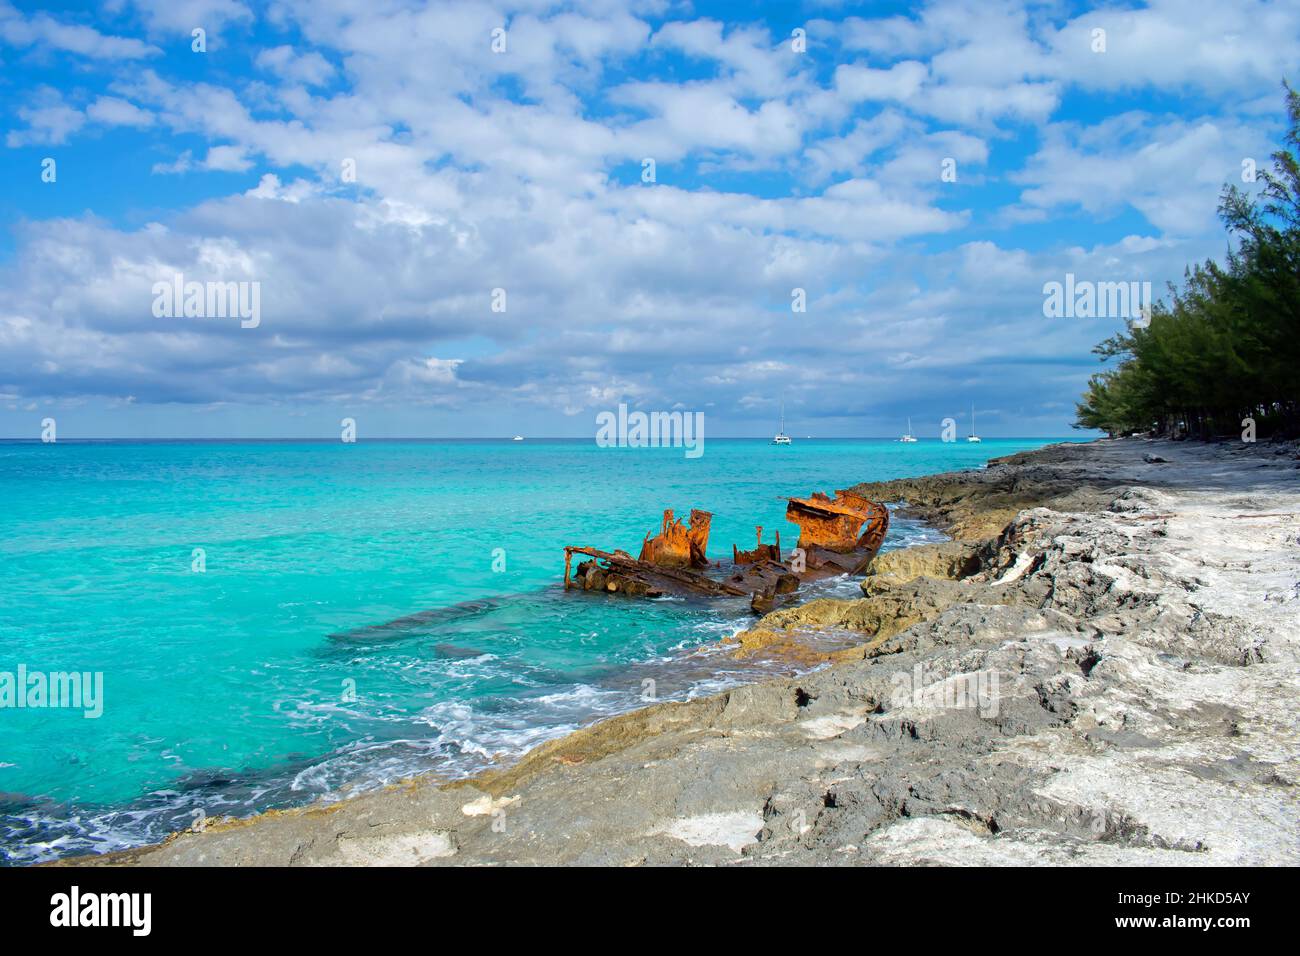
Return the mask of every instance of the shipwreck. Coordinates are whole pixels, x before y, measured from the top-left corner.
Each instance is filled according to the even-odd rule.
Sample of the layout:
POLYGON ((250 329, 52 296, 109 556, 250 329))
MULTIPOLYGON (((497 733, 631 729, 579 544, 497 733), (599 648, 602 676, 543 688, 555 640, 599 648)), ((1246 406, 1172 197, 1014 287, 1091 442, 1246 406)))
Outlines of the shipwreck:
POLYGON ((692 508, 685 523, 666 508, 658 533, 648 532, 643 539, 638 558, 620 549, 609 551, 583 546, 565 546, 564 588, 650 598, 673 595, 711 599, 749 598, 752 611, 762 614, 792 600, 802 582, 835 575, 864 573, 883 543, 890 519, 886 507, 843 489, 831 497, 819 492, 807 498, 787 498, 786 518, 801 529, 796 547, 783 559, 779 530, 770 544, 763 541, 763 526, 756 526, 755 548, 743 551, 733 543, 731 562, 710 561, 707 553, 713 513, 692 508), (574 567, 574 555, 587 558, 574 567))

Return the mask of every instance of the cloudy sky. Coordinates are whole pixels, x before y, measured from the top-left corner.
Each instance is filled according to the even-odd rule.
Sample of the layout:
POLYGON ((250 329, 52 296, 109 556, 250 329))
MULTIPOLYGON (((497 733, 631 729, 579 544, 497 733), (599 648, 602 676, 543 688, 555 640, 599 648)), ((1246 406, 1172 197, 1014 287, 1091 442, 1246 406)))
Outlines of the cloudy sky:
POLYGON ((418 3, 397 0, 112 0, 94 5, 0 1, 0 289, 0 437, 38 437, 42 418, 55 417, 61 438, 124 436, 337 436, 341 417, 356 418, 360 436, 594 435, 596 413, 619 405, 705 412, 710 436, 772 434, 782 396, 793 435, 898 435, 910 415, 917 435, 934 436, 946 415, 964 423, 973 403, 983 435, 1067 435, 1077 394, 1098 364, 1090 348, 1122 324, 1119 319, 1044 318, 1043 285, 1054 280, 1151 281, 1158 292, 1192 260, 1222 256, 1227 243, 1213 211, 1224 182, 1240 182, 1245 159, 1264 164, 1281 136, 1281 78, 1300 63, 1300 3, 1245 0, 1162 0, 1094 6, 1027 0, 937 0, 923 4, 614 2, 418 3), (257 282, 261 322, 251 329, 230 318, 156 315, 154 285, 179 275, 193 282, 257 282))

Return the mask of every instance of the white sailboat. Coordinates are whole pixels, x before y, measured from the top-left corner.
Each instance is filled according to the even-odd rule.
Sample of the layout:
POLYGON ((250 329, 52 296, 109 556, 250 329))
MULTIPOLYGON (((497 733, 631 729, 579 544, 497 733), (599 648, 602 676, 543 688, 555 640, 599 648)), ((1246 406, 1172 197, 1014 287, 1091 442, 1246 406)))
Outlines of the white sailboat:
POLYGON ((908 419, 907 432, 897 441, 905 443, 914 443, 918 440, 912 435, 912 428, 909 417, 908 419))
POLYGON ((512 441, 517 441, 515 442, 523 441, 525 441, 524 440, 523 436, 519 435, 517 435, 513 437, 512 441))
POLYGON ((981 442, 981 438, 975 433, 975 413, 973 403, 971 409, 971 420, 970 433, 966 440, 970 443, 977 443, 981 442))
POLYGON ((780 427, 778 432, 772 440, 772 444, 777 445, 792 445, 792 440, 784 431, 784 403, 782 400, 781 409, 780 427))

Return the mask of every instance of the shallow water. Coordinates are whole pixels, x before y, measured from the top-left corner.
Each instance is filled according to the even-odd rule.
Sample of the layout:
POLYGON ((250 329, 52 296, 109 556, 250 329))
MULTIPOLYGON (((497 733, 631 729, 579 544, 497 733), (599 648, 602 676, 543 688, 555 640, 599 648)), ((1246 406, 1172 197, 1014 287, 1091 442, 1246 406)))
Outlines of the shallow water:
MULTIPOLYGON (((0 672, 90 671, 104 674, 103 715, 87 720, 79 709, 0 709, 0 859, 17 863, 136 845, 188 825, 196 815, 238 814, 306 802, 342 788, 372 787, 422 770, 459 775, 644 701, 703 695, 784 666, 738 662, 706 646, 751 621, 745 600, 708 606, 680 600, 645 602, 561 591, 564 544, 635 550, 665 506, 712 510, 711 557, 729 557, 732 542, 752 548, 755 524, 779 529, 787 551, 798 537, 779 496, 984 464, 987 458, 1039 446, 1046 440, 986 440, 983 445, 806 439, 786 448, 759 441, 710 439, 703 457, 686 460, 681 449, 606 449, 587 441, 310 443, 0 443, 0 672), (195 571, 195 548, 204 549, 205 571, 195 571)), ((912 522, 894 520, 887 549, 941 537, 912 522)), ((816 587, 829 593, 858 594, 854 581, 831 580, 816 587)))

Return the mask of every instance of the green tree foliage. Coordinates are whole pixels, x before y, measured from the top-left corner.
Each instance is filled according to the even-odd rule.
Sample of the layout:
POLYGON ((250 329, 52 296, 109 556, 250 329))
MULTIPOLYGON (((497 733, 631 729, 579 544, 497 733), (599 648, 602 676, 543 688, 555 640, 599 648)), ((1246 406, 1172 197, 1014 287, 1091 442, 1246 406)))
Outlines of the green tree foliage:
POLYGON ((1288 434, 1300 433, 1300 159, 1300 95, 1284 82, 1289 123, 1283 147, 1272 155, 1273 170, 1258 173, 1262 187, 1254 197, 1233 185, 1224 187, 1218 212, 1236 246, 1222 266, 1212 261, 1187 269, 1181 287, 1170 286, 1169 300, 1155 303, 1147 327, 1134 325, 1106 340, 1093 350, 1105 360, 1119 360, 1115 366, 1093 376, 1077 410, 1076 427, 1104 430, 1113 436, 1137 431, 1201 436, 1239 432, 1244 418, 1253 417, 1262 434, 1270 429, 1288 434))

